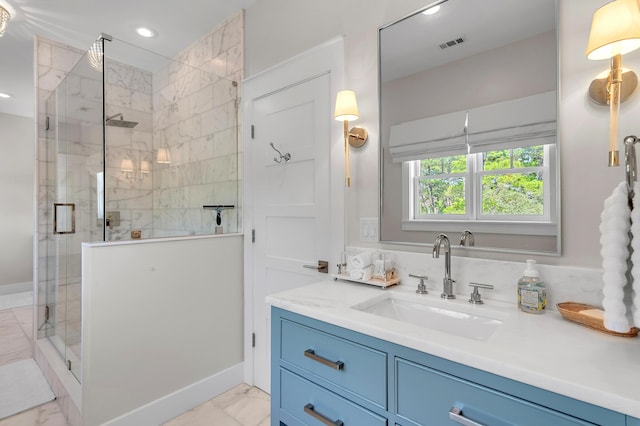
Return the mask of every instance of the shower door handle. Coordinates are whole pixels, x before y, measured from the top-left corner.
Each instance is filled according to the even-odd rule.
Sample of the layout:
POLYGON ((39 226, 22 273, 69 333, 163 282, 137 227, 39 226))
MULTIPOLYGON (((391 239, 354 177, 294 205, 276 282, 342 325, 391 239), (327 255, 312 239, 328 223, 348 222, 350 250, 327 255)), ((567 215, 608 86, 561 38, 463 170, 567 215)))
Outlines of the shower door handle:
POLYGON ((53 234, 75 234, 75 204, 71 203, 53 203, 53 234))

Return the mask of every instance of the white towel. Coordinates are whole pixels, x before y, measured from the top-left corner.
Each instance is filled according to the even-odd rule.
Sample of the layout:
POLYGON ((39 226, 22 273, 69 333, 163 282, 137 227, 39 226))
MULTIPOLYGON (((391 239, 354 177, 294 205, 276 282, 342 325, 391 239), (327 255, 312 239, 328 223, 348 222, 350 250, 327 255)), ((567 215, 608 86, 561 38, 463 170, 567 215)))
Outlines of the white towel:
POLYGON ((618 332, 629 332, 630 326, 626 311, 626 307, 624 303, 624 288, 627 283, 626 273, 628 269, 627 260, 629 256, 629 233, 631 225, 631 211, 628 205, 628 191, 625 182, 621 182, 604 202, 604 209, 601 215, 600 233, 601 255, 603 259, 603 278, 604 284, 603 291, 604 325, 607 329, 618 332))
POLYGON ((367 281, 371 279, 372 277, 372 271, 373 267, 374 266, 370 265, 362 269, 356 269, 352 270, 349 272, 350 276, 350 278, 358 280, 367 281))
POLYGON ((350 257, 347 262, 349 270, 360 270, 365 268, 372 264, 371 252, 363 252, 356 255, 350 257))
POLYGON ((632 236, 631 245, 633 252, 631 258, 633 265, 631 270, 631 274, 633 279, 633 283, 632 287, 634 295, 633 297, 632 320, 636 327, 640 327, 640 184, 637 182, 634 183, 634 195, 633 202, 634 208, 631 212, 631 232, 632 236))

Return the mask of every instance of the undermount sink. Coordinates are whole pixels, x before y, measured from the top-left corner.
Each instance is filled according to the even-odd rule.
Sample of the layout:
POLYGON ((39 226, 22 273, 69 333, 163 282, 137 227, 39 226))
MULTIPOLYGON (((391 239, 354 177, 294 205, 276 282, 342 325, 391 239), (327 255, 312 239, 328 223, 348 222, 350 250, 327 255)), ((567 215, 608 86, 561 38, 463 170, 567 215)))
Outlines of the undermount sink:
POLYGON ((419 296, 395 294, 385 294, 351 307, 354 309, 387 318, 463 337, 471 338, 477 340, 486 340, 498 329, 503 322, 504 317, 502 313, 491 310, 485 306, 471 305, 466 306, 462 303, 431 298, 423 298, 419 296))

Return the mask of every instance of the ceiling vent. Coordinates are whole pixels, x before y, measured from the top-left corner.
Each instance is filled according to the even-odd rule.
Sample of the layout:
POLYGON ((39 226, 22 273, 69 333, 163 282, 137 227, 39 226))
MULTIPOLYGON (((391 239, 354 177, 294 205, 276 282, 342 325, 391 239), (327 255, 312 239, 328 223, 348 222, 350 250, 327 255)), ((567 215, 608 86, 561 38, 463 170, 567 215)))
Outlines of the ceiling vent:
POLYGON ((444 49, 458 45, 464 42, 465 40, 461 37, 441 44, 438 46, 442 49, 444 49))

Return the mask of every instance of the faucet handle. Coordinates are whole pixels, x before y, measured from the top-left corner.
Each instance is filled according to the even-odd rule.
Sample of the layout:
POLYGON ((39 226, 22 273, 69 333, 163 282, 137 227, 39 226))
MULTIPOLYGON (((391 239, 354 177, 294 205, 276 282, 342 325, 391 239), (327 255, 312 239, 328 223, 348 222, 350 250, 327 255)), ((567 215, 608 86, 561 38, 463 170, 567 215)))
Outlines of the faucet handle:
POLYGON ((471 282, 470 281, 469 286, 474 288, 474 289, 470 296, 469 303, 476 304, 483 304, 482 297, 481 299, 481 294, 479 293, 478 288, 489 289, 494 289, 494 285, 484 284, 471 282))
POLYGON ((428 279, 428 275, 423 275, 409 274, 410 277, 412 277, 420 279, 420 282, 416 290, 416 293, 421 294, 428 294, 428 291, 424 282, 424 281, 428 279))

